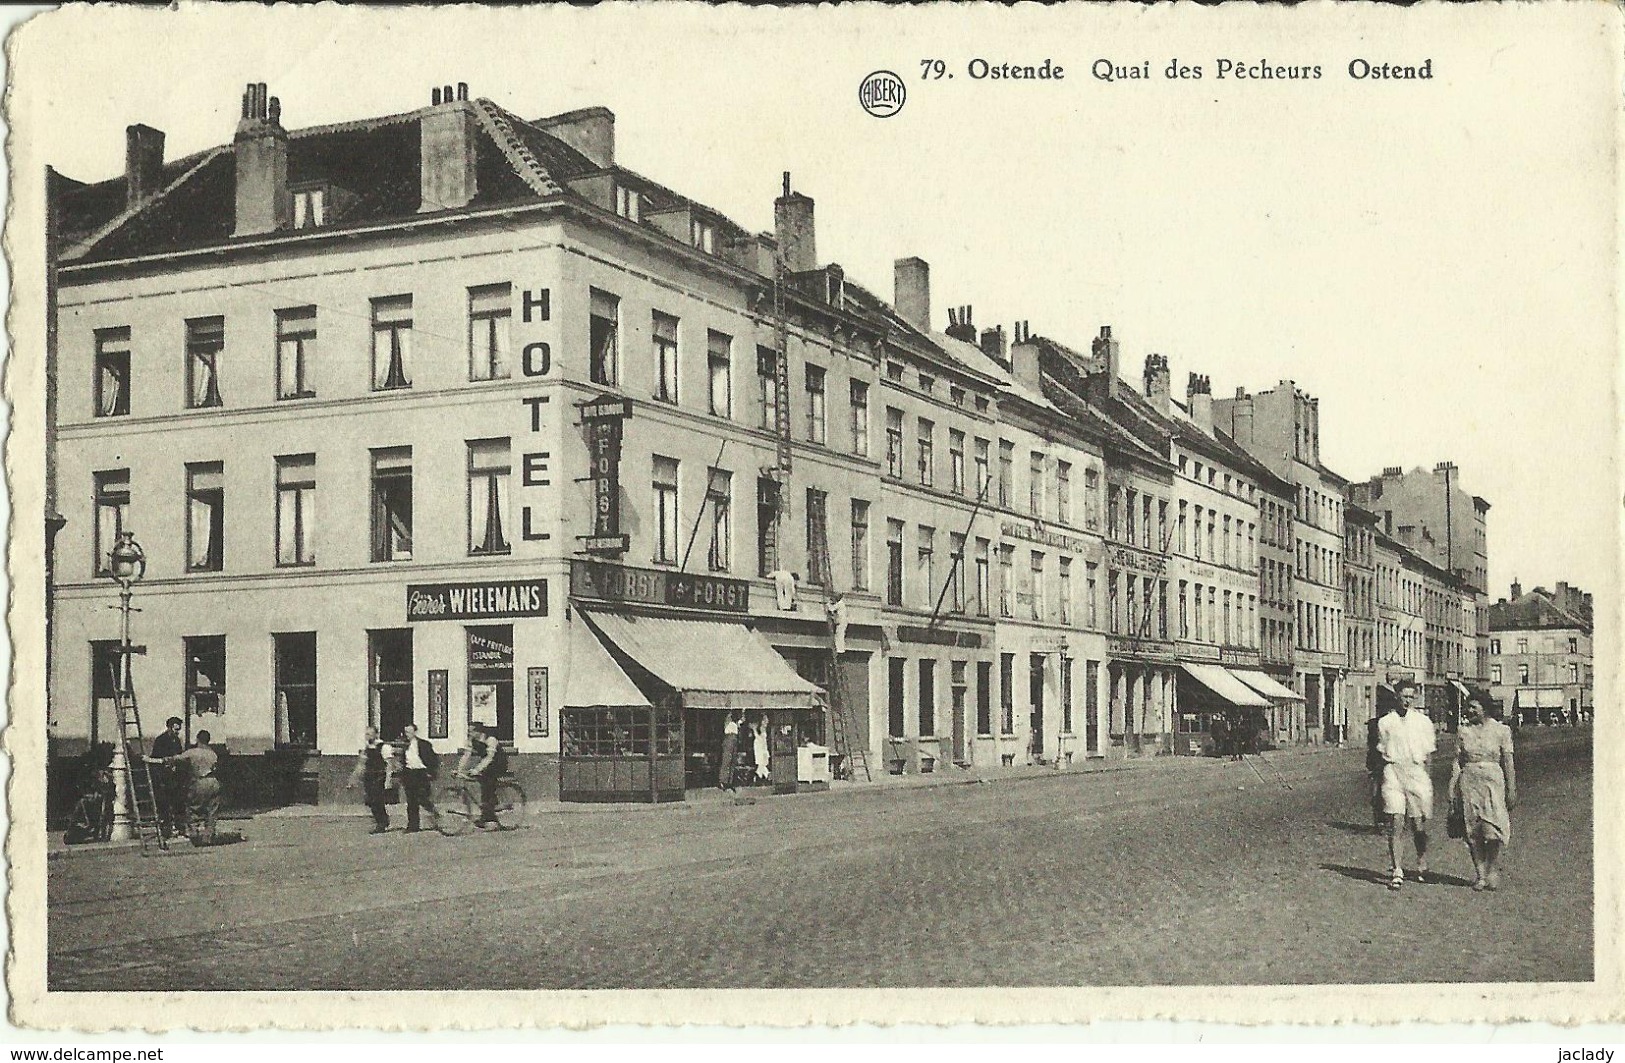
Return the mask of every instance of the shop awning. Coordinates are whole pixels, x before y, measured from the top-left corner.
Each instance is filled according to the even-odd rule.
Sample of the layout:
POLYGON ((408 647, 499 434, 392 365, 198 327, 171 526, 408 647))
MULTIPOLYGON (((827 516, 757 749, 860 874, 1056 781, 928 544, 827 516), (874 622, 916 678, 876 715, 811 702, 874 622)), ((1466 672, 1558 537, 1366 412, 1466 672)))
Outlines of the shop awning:
POLYGON ((572 624, 570 632, 570 654, 563 706, 575 708, 604 707, 623 707, 648 708, 649 701, 614 660, 599 639, 582 624, 572 624))
POLYGON ((1565 707, 1563 690, 1552 688, 1528 689, 1519 688, 1515 693, 1515 706, 1522 708, 1555 708, 1560 709, 1565 707))
POLYGON ((1269 703, 1249 686, 1221 666, 1215 665, 1181 662, 1181 668, 1190 676, 1220 699, 1240 707, 1267 707, 1269 703))
POLYGON ((740 625, 710 621, 634 616, 600 612, 584 613, 593 627, 632 660, 679 693, 683 707, 715 709, 818 708, 820 688, 798 675, 762 636, 740 625))
POLYGON ((1280 701, 1304 701, 1304 697, 1261 671, 1249 669, 1228 669, 1231 673, 1250 688, 1268 699, 1280 701))

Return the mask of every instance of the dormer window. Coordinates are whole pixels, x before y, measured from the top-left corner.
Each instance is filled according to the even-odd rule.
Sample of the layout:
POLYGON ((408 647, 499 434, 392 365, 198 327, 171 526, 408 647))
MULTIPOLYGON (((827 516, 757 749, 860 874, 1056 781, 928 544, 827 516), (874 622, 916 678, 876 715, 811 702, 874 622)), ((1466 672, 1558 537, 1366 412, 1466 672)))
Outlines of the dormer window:
POLYGON ((327 195, 324 186, 293 190, 293 228, 300 229, 319 227, 325 224, 327 195))
POLYGON ((715 227, 710 222, 697 218, 691 220, 691 245, 708 254, 713 254, 715 250, 716 232, 715 227))
POLYGON ((918 377, 919 388, 921 392, 927 395, 932 395, 934 391, 935 382, 934 378, 926 374, 922 373, 918 377))
POLYGON ((904 364, 897 362, 886 362, 886 372, 888 380, 896 382, 902 382, 904 375, 904 364))
POLYGON ((622 217, 635 222, 641 221, 641 195, 637 190, 623 186, 616 186, 616 213, 622 217))

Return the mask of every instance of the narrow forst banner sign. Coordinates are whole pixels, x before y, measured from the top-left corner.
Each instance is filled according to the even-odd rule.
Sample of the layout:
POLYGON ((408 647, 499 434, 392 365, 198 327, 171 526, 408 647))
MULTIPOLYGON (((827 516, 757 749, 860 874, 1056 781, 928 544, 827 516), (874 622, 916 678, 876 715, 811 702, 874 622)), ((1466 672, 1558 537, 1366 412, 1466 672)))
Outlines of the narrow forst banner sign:
POLYGON ((617 555, 627 548, 620 531, 619 495, 619 472, 624 420, 631 413, 628 400, 605 397, 580 407, 587 436, 593 497, 593 532, 585 548, 590 552, 617 555))
POLYGON ((414 584, 406 588, 407 622, 473 620, 537 617, 547 616, 547 581, 543 579, 466 583, 414 584))

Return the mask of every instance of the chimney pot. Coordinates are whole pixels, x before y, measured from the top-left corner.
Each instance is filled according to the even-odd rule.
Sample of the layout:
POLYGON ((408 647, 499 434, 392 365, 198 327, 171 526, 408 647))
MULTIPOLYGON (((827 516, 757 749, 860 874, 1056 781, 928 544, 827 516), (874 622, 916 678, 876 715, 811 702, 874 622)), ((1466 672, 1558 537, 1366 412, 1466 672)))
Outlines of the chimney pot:
POLYGON ((468 83, 460 81, 457 85, 457 99, 460 101, 466 101, 470 97, 468 96, 469 88, 468 83))
POLYGON ((268 120, 273 124, 280 124, 281 110, 280 102, 279 98, 274 96, 269 98, 268 120))
POLYGON ((437 106, 441 104, 441 89, 438 87, 433 87, 431 94, 431 104, 437 106))

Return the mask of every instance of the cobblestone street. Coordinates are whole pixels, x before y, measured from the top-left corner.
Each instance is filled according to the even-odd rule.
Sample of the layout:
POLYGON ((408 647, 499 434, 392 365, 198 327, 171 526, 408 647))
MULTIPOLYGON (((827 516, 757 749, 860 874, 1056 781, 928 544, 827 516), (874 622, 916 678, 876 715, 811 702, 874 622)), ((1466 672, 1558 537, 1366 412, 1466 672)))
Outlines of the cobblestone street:
MULTIPOLYGON (((545 808, 518 832, 447 839, 436 834, 369 836, 360 818, 260 818, 246 825, 247 843, 144 859, 130 852, 49 863, 49 984, 53 990, 184 990, 1062 985, 1589 980, 1592 969, 1591 732, 1524 731, 1519 737, 1520 798, 1501 893, 1472 894, 1467 853, 1436 824, 1435 883, 1384 889, 1385 846, 1371 829, 1362 750, 1271 756, 1290 790, 1240 762, 1176 760, 1121 770, 966 785, 571 813, 545 808), (472 960, 479 925, 501 928, 494 956, 472 960)), ((1441 794, 1448 764, 1442 755, 1435 771, 1441 794)))

